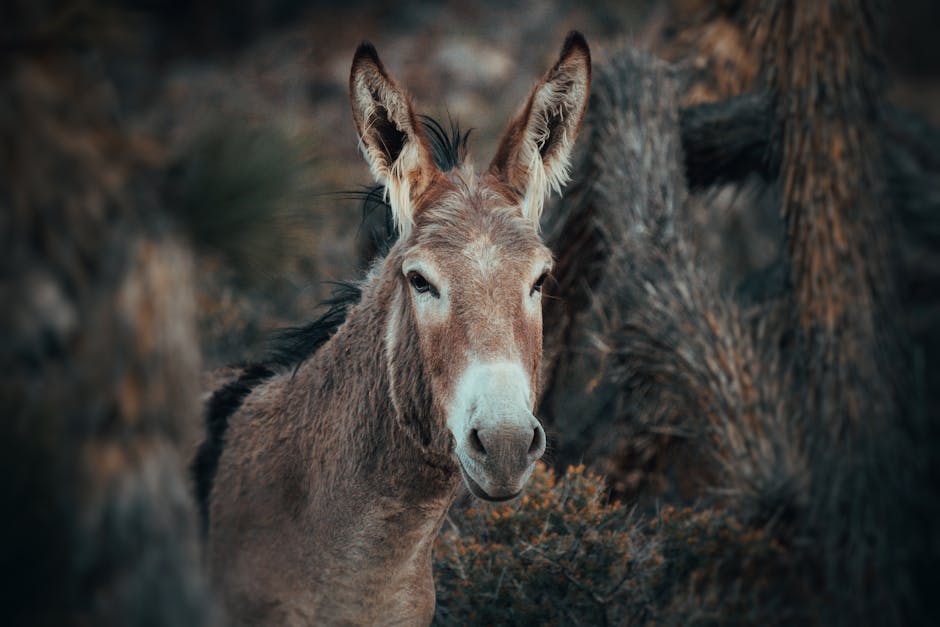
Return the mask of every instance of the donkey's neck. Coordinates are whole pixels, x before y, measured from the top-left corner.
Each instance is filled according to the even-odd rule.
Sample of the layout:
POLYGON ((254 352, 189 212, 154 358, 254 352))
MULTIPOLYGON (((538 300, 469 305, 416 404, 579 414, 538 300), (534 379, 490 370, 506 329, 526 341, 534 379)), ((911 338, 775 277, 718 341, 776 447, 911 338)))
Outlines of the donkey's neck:
MULTIPOLYGON (((392 393, 393 379, 386 347, 389 308, 402 303, 397 271, 377 275, 364 285, 362 298, 332 339, 294 373, 286 373, 257 389, 245 402, 230 427, 227 456, 222 459, 210 538, 214 574, 229 596, 230 609, 246 624, 380 624, 395 620, 406 624, 429 623, 433 615, 434 599, 431 558, 434 541, 460 479, 450 449, 450 436, 442 422, 427 415, 400 414, 392 393)), ((416 342, 402 343, 393 363, 412 385, 417 407, 429 407, 416 342)))
POLYGON ((298 370, 290 387, 288 415, 303 416, 303 432, 300 441, 308 458, 311 505, 317 507, 332 497, 341 498, 351 490, 369 490, 372 494, 425 507, 440 502, 445 510, 459 480, 458 472, 449 450, 449 438, 442 423, 436 423, 429 414, 432 403, 420 401, 429 397, 422 375, 417 341, 405 341, 396 354, 394 368, 403 376, 409 378, 409 403, 403 407, 394 401, 387 344, 392 307, 400 307, 401 285, 393 271, 378 273, 364 285, 361 302, 351 309, 347 320, 329 342, 298 370))
MULTIPOLYGON (((430 621, 434 603, 431 557, 434 540, 461 479, 450 451, 450 437, 443 423, 430 437, 431 417, 402 414, 394 401, 386 343, 390 307, 400 305, 396 272, 376 275, 364 285, 362 298, 332 339, 299 369, 283 390, 287 416, 294 416, 284 430, 295 450, 282 473, 297 489, 286 492, 297 532, 292 547, 302 546, 300 559, 305 565, 298 576, 312 581, 305 587, 313 596, 304 604, 323 623, 350 620, 352 608, 358 608, 353 623, 379 623, 395 615, 410 623, 430 621)), ((421 380, 417 341, 396 352, 394 365, 421 380)), ((421 381, 416 382, 415 394, 429 396, 421 381)), ((429 407, 431 403, 421 402, 416 406, 429 407)))

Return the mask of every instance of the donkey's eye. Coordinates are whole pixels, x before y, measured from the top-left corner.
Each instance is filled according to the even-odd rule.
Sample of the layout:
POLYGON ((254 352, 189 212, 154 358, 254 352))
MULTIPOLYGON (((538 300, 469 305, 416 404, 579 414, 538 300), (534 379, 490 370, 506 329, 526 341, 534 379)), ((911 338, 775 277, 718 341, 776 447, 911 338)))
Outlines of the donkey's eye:
POLYGON ((429 293, 436 298, 439 297, 439 291, 418 272, 413 271, 408 274, 408 278, 410 283, 416 292, 421 293, 429 293))
POLYGON ((541 292, 544 283, 548 276, 547 272, 541 275, 532 286, 531 294, 535 294, 537 292, 541 292))

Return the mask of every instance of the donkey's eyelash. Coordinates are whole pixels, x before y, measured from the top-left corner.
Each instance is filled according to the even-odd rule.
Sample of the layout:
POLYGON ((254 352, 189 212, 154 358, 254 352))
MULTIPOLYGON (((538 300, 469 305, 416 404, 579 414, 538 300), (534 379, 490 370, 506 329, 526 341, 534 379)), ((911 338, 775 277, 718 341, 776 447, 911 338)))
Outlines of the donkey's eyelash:
POLYGON ((440 294, 436 287, 429 282, 425 277, 416 271, 413 271, 408 273, 407 277, 414 290, 419 293, 428 293, 435 298, 439 298, 440 294))
POLYGON ((545 271, 534 283, 531 290, 530 295, 534 294, 537 292, 541 292, 543 286, 548 277, 549 273, 545 271))

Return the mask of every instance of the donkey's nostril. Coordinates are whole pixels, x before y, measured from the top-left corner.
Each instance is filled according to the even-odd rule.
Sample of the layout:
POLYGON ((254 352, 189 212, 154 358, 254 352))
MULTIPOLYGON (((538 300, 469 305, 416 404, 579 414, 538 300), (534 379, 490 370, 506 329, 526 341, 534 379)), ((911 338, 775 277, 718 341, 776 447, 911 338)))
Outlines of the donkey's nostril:
POLYGON ((534 433, 532 441, 528 451, 529 455, 541 455, 541 453, 544 449, 545 443, 545 438, 544 431, 540 426, 536 426, 533 431, 534 433))
POLYGON ((486 455, 486 450, 481 440, 477 429, 472 429, 469 435, 469 439, 472 450, 481 455, 486 455))

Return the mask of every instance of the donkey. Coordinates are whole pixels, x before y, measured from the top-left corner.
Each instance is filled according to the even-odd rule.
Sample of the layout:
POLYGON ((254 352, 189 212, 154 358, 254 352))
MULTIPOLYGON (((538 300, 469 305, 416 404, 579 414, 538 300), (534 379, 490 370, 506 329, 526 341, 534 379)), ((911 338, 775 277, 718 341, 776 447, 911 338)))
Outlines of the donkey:
POLYGON ((235 623, 273 625, 324 623, 430 623, 435 605, 431 555, 433 543, 462 478, 469 490, 480 499, 499 501, 518 496, 545 448, 545 432, 532 412, 539 392, 542 345, 541 288, 552 266, 552 257, 539 236, 539 219, 546 196, 567 182, 571 149, 587 104, 591 72, 589 48, 582 35, 570 33, 555 64, 534 88, 519 115, 508 125, 490 167, 481 175, 462 163, 446 172, 436 165, 432 138, 414 111, 409 97, 386 72, 373 46, 363 42, 354 55, 349 84, 352 109, 363 152, 377 181, 383 186, 399 238, 359 286, 360 298, 324 345, 291 369, 256 367, 212 398, 217 411, 194 465, 207 513, 207 556, 213 580, 235 623))

